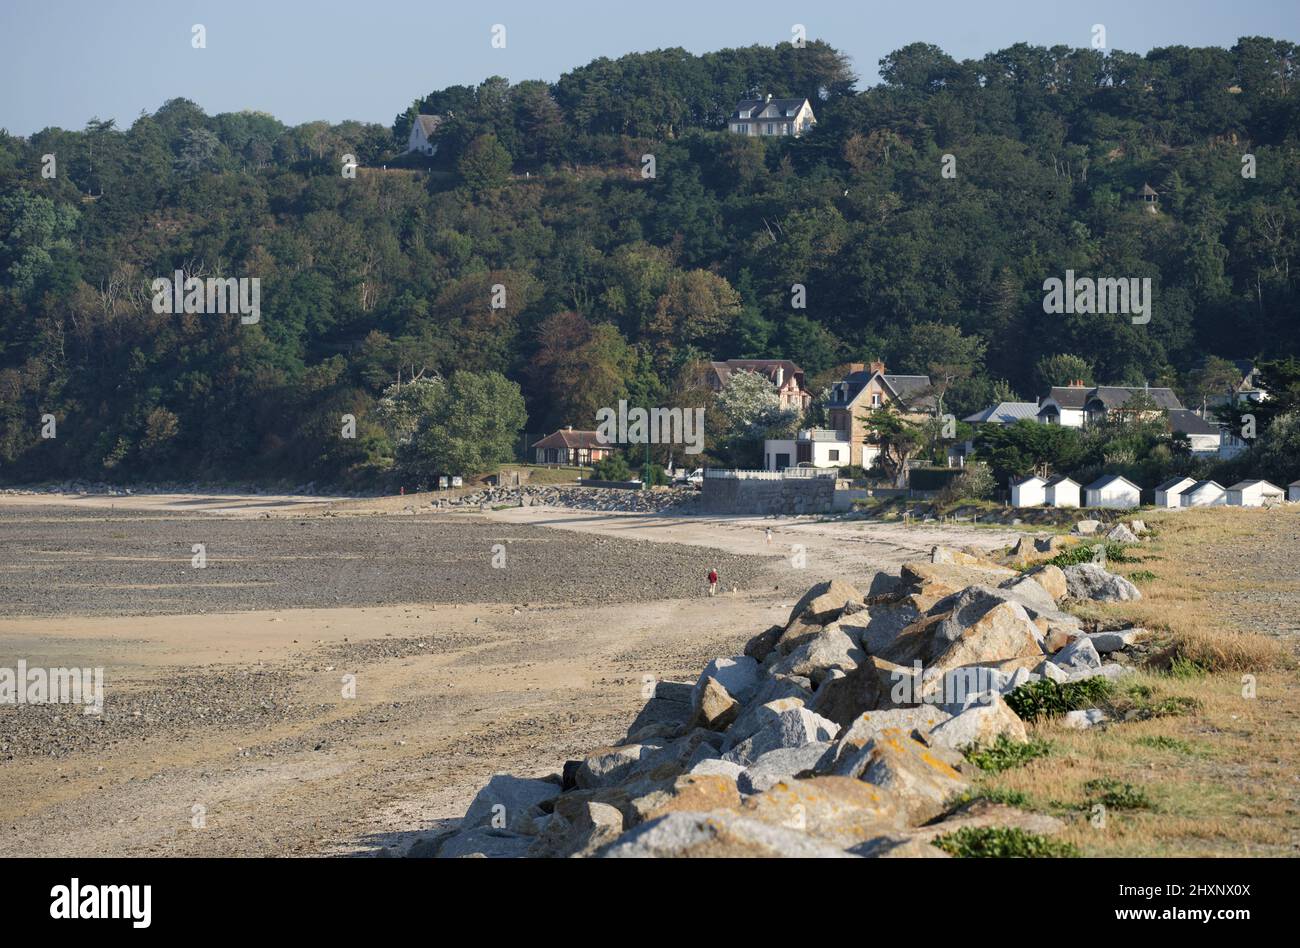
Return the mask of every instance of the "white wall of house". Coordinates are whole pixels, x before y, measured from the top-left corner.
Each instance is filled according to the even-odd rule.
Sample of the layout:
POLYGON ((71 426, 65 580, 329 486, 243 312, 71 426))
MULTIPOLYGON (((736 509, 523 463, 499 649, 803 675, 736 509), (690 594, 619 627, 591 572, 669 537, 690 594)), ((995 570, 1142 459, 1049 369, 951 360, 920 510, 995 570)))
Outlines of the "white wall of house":
POLYGON ((1216 455, 1220 452, 1221 444, 1221 436, 1217 434, 1189 434, 1188 438, 1191 446, 1191 453, 1195 456, 1207 457, 1216 455))
POLYGON ((1211 483, 1203 485, 1193 490, 1189 489, 1181 495, 1180 502, 1183 507, 1218 506, 1226 504, 1226 492, 1219 485, 1211 483))
POLYGON ((1047 487, 1044 492, 1045 502, 1050 506, 1062 508, 1076 508, 1080 506, 1081 494, 1081 486, 1070 479, 1047 487))
POLYGON ((1085 426, 1086 412, 1082 409, 1076 409, 1062 408, 1049 400, 1044 402, 1043 408, 1049 405, 1056 407, 1059 414, 1059 424, 1064 427, 1081 428, 1085 426))
POLYGON ((1043 478, 1035 476, 1011 486, 1011 505, 1015 507, 1026 507, 1042 505, 1045 501, 1045 494, 1044 490, 1046 482, 1043 478))
POLYGON ((796 441, 792 439, 769 439, 764 441, 764 469, 770 471, 779 471, 789 467, 795 466, 797 454, 796 449, 796 441))
POLYGON ((1267 482, 1257 482, 1240 489, 1228 489, 1226 493, 1226 503, 1231 506, 1258 507, 1281 502, 1283 495, 1281 489, 1267 482))
POLYGON ((1113 481, 1098 489, 1089 489, 1085 491, 1086 506, 1098 508, 1127 509, 1139 506, 1140 502, 1140 490, 1135 486, 1130 485, 1123 481, 1113 481))
POLYGON ((1296 481, 1289 485, 1288 490, 1288 500, 1292 502, 1300 502, 1300 481, 1296 481))
POLYGON ((413 123, 408 138, 408 152, 416 152, 432 157, 436 152, 439 145, 435 142, 430 142, 426 136, 418 117, 413 123))

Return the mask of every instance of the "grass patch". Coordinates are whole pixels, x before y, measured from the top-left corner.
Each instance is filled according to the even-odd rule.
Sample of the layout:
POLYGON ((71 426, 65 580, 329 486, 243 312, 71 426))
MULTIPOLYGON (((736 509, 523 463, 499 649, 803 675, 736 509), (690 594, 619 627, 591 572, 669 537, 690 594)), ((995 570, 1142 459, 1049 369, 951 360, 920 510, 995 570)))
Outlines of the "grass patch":
POLYGON ((1201 705, 1200 701, 1192 696, 1182 695, 1160 695, 1151 686, 1143 684, 1132 684, 1111 698, 1109 704, 1117 717, 1126 721, 1187 715, 1197 711, 1201 705))
POLYGON ((957 858, 1066 858, 1079 856, 1079 850, 1071 844, 1052 840, 1040 835, 1026 832, 1017 828, 995 827, 963 827, 954 833, 936 837, 934 845, 957 858))
POLYGON ((1135 584, 1148 583, 1160 578, 1153 571, 1144 570, 1136 570, 1128 574, 1127 578, 1135 584))
POLYGON ((1114 688, 1108 679, 1099 676, 1078 681, 1061 683, 1045 679, 1020 685, 1006 696, 1007 703, 1022 720, 1031 722, 1047 717, 1055 717, 1071 711, 1093 707, 1106 700, 1114 693, 1114 688))
POLYGON ((977 801, 986 801, 992 803, 1028 809, 1032 805, 1029 796, 1022 791, 1012 789, 995 787, 987 787, 979 789, 967 791, 950 800, 950 808, 955 809, 977 801))
POLYGON ((1082 787, 1089 800, 1084 805, 1085 809, 1098 804, 1114 810, 1152 810, 1154 806, 1143 790, 1129 783, 1106 777, 1088 780, 1082 787))
POLYGON ((985 772, 997 773, 1023 765, 1035 759, 1048 755, 1051 750, 1050 742, 1039 739, 1033 739, 1026 743, 1019 743, 1011 740, 1005 735, 999 735, 993 744, 987 747, 972 747, 965 752, 966 758, 985 772))
POLYGON ((1187 755, 1195 754, 1197 752, 1189 742, 1165 735, 1153 735, 1138 738, 1134 743, 1140 746, 1161 750, 1165 750, 1187 755))

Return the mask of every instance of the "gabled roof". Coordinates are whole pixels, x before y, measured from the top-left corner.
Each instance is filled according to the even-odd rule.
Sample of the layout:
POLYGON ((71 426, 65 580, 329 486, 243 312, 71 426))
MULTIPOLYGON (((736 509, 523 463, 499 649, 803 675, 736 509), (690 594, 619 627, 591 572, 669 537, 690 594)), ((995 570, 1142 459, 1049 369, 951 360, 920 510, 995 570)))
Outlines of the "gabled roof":
POLYGON ((1059 475, 1047 481, 1046 485, 1048 488, 1059 486, 1066 483, 1073 484, 1077 487, 1080 486, 1078 482, 1067 476, 1063 475, 1059 475))
POLYGON ((1259 479, 1248 479, 1236 483, 1227 489, 1231 491, 1240 491, 1258 485, 1270 488, 1274 491, 1280 491, 1280 488, 1265 480, 1259 479))
POLYGON ((1020 480, 1011 482, 1013 487, 1021 487, 1034 482, 1037 482, 1042 485, 1046 485, 1047 481, 1042 477, 1035 475, 1031 475, 1020 480))
POLYGON ((1011 424, 1021 419, 1035 420, 1039 406, 1035 402, 1000 402, 963 419, 967 423, 983 423, 990 422, 998 424, 1011 424))
POLYGON ((1193 434, 1218 435, 1222 432, 1219 426, 1208 421, 1192 411, 1185 409, 1175 409, 1168 412, 1171 430, 1176 433, 1193 434))
POLYGON ((1171 478, 1160 484, 1154 490, 1167 493, 1174 492, 1176 488, 1178 493, 1184 492, 1189 487, 1197 483, 1192 478, 1184 476, 1177 476, 1171 478))
POLYGON ((580 448, 609 447, 608 443, 600 441, 598 432, 569 429, 561 429, 541 439, 533 444, 532 448, 580 448))
POLYGON ((1222 492, 1225 489, 1216 481, 1207 479, 1196 482, 1193 486, 1187 489, 1183 492, 1188 494, 1197 493, 1205 489, 1212 487, 1222 492))
POLYGON ((440 126, 444 120, 442 116, 438 115, 433 115, 419 114, 416 118, 416 122, 427 137, 431 136, 440 126))
POLYGON ((839 382, 845 386, 845 400, 833 403, 840 406, 853 402, 874 378, 878 377, 886 391, 890 394, 906 408, 913 409, 926 409, 933 408, 935 403, 931 381, 929 376, 888 374, 884 374, 866 369, 849 373, 839 382))
POLYGON ((1300 487, 1300 478, 1295 481, 1291 482, 1288 486, 1293 487, 1300 487))
POLYGON ((1089 491, 1102 489, 1116 482, 1121 482, 1128 485, 1136 490, 1140 490, 1140 487, 1121 475, 1106 475, 1087 485, 1084 489, 1089 491))

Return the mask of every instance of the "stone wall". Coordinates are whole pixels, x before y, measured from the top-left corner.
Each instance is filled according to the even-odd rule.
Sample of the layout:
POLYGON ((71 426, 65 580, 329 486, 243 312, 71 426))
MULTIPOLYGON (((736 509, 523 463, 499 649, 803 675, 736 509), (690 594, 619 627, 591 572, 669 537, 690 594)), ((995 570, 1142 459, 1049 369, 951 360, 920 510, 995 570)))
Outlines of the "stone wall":
POLYGON ((793 515, 828 513, 832 510, 836 483, 833 477, 741 477, 705 477, 702 490, 701 511, 707 514, 793 515))

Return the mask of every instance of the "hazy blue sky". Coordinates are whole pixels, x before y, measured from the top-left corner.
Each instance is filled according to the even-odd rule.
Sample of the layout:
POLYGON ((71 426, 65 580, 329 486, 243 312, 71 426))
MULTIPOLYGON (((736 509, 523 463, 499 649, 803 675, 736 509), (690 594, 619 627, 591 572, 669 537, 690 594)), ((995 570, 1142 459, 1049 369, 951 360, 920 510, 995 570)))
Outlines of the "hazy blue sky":
POLYGON ((210 113, 248 109, 267 111, 289 124, 350 118, 388 123, 417 96, 454 83, 474 84, 488 76, 550 79, 593 58, 678 45, 694 52, 787 40, 793 23, 851 55, 863 86, 876 83, 878 59, 913 40, 935 43, 960 60, 1020 42, 1088 46, 1092 24, 1105 24, 1109 47, 1144 52, 1153 45, 1230 45, 1242 34, 1300 39, 1300 0, 903 0, 781 0, 687 0, 529 2, 402 0, 0 0, 0 127, 24 136, 47 126, 81 129, 90 117, 115 118, 123 125, 175 96, 189 97, 210 113), (507 48, 490 48, 490 27, 496 22, 507 26, 507 48), (191 25, 207 27, 207 49, 191 48, 191 25))

